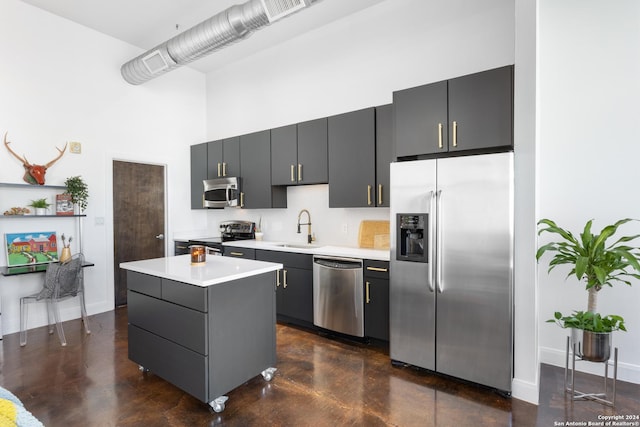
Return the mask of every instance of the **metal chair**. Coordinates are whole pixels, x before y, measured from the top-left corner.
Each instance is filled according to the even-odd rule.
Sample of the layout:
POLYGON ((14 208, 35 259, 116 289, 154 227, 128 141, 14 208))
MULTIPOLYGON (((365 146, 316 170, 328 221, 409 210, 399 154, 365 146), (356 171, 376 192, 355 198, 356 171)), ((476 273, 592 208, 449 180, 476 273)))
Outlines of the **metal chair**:
POLYGON ((55 323, 62 347, 67 345, 63 329, 58 306, 59 301, 78 296, 80 300, 81 315, 86 333, 90 334, 84 295, 83 265, 85 257, 80 253, 72 256, 68 261, 61 263, 51 263, 46 270, 43 287, 41 291, 35 294, 20 298, 21 329, 20 334, 20 345, 25 347, 27 340, 27 321, 28 315, 27 310, 29 302, 46 302, 49 327, 49 333, 53 335, 53 323, 55 323))

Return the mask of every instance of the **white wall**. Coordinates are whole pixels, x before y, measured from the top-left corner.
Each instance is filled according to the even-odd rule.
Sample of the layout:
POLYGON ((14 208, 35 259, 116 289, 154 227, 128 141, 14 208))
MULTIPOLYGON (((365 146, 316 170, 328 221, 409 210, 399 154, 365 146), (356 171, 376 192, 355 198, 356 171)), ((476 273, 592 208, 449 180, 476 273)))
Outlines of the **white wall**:
MULTIPOLYGON (((178 223, 193 221, 189 207, 189 161, 189 145, 203 141, 205 136, 205 75, 185 67, 142 86, 130 86, 120 77, 120 65, 140 53, 139 49, 15 0, 0 0, 0 49, 3 59, 0 69, 0 133, 8 132, 13 149, 35 163, 46 163, 56 155, 55 146, 62 147, 66 141, 82 142, 82 155, 68 153, 47 171, 47 184, 61 185, 67 176, 82 175, 87 182, 91 193, 84 223, 84 250, 86 257, 97 265, 86 270, 87 303, 90 315, 113 309, 112 176, 112 159, 139 161, 165 165, 167 170, 168 217, 169 231, 178 223)), ((8 334, 19 330, 19 297, 36 291, 41 287, 42 275, 29 275, 20 277, 0 278, 2 303, 2 333, 8 334)), ((10 231, 58 231, 77 236, 70 220, 13 220, 0 220, 0 234, 10 231)), ((57 191, 4 191, 0 187, 0 212, 14 206, 24 206, 32 199, 51 196, 57 191)), ((5 148, 0 148, 0 182, 22 183, 23 167, 5 148)), ((30 310, 30 327, 46 324, 44 306, 30 310)), ((79 317, 77 301, 67 301, 62 314, 64 319, 79 317)), ((3 247, 0 251, 1 260, 6 256, 3 247)))
MULTIPOLYGON (((640 4, 634 0, 610 2, 594 0, 540 0, 539 111, 539 201, 540 217, 549 218, 578 234, 587 220, 594 219, 595 232, 623 217, 640 218, 640 205, 635 189, 640 173, 638 168, 640 125, 638 118, 638 101, 640 97, 640 4)), ((586 310, 587 297, 584 285, 571 278, 565 279, 568 270, 559 268, 547 274, 547 264, 542 260, 539 269, 540 303, 540 341, 541 361, 563 366, 566 331, 545 322, 556 311, 586 310)), ((626 319, 628 332, 614 333, 614 346, 618 346, 620 365, 619 378, 640 383, 640 283, 635 279, 632 288, 624 285, 603 289, 599 294, 598 311, 607 314, 620 314, 626 319)), ((640 234, 640 222, 620 228, 622 235, 640 234)), ((586 363, 584 368, 602 374, 602 366, 586 363)), ((549 241, 549 236, 542 235, 539 244, 549 241)))

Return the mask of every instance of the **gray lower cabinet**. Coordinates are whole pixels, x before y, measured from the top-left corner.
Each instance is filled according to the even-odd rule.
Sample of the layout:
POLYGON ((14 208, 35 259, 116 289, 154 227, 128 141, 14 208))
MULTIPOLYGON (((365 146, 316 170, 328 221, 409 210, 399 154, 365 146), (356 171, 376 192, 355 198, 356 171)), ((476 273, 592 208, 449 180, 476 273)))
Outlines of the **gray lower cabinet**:
POLYGON ((202 401, 210 404, 217 398, 237 387, 276 364, 275 329, 275 295, 273 287, 274 273, 266 273, 207 287, 202 287, 135 272, 128 270, 128 358, 202 401))
POLYGON ((285 208, 287 205, 286 192, 286 187, 271 186, 271 165, 269 160, 271 157, 271 134, 269 130, 266 130, 240 136, 240 159, 242 182, 242 187, 240 205, 244 208, 285 208))
POLYGON ((365 291, 365 335, 368 337, 389 342, 389 262, 385 261, 368 260, 364 260, 363 265, 364 270, 363 272, 365 291))
POLYGON ((278 271, 276 291, 276 307, 277 319, 282 322, 290 323, 313 328, 313 257, 309 254, 305 254, 275 251, 256 249, 254 259, 264 261, 282 263, 284 267, 282 271, 278 271))

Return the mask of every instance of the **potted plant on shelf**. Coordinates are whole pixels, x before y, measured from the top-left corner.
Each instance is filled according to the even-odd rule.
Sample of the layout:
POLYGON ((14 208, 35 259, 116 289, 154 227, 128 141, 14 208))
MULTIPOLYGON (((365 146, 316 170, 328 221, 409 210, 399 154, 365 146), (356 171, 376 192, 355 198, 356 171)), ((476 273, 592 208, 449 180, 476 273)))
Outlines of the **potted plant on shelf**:
POLYGON ((89 193, 88 192, 88 187, 81 176, 74 176, 66 179, 64 183, 66 188, 65 193, 70 195, 73 203, 79 207, 81 213, 86 209, 88 202, 89 193))
POLYGON ((631 286, 631 278, 640 279, 640 267, 638 247, 628 245, 640 235, 618 237, 614 243, 607 245, 607 240, 614 237, 618 227, 633 220, 628 218, 604 227, 599 234, 593 234, 591 230, 593 220, 589 220, 578 238, 549 219, 543 219, 538 222, 539 234, 546 232, 558 235, 560 240, 543 245, 537 250, 536 257, 538 262, 545 252, 555 253, 549 264, 548 273, 557 266, 565 264, 571 267, 567 277, 575 276, 579 281, 584 281, 588 292, 587 311, 575 311, 570 315, 565 316, 557 311, 549 322, 554 322, 564 328, 572 328, 572 341, 579 344, 581 357, 586 360, 600 362, 608 360, 610 352, 611 332, 618 330, 626 331, 623 318, 618 315, 609 315, 603 316, 597 312, 597 294, 606 286, 611 287, 618 282, 631 286), (582 340, 577 334, 582 330, 582 340))
POLYGON ((46 215, 48 207, 51 205, 47 200, 46 198, 42 198, 40 199, 32 200, 30 204, 27 206, 30 206, 34 208, 36 216, 37 215, 46 215))

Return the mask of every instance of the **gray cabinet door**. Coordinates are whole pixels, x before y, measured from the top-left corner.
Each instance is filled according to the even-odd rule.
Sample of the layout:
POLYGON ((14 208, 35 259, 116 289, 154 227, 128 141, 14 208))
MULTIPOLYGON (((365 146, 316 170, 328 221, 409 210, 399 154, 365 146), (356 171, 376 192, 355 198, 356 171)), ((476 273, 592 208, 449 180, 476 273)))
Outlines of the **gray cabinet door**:
POLYGON ((272 187, 271 182, 271 146, 270 142, 271 136, 269 129, 241 136, 240 142, 242 189, 241 200, 243 208, 271 208, 286 207, 286 188, 278 187, 272 187))
POLYGON ((223 155, 223 143, 222 139, 217 141, 211 141, 206 144, 207 148, 207 153, 205 154, 207 163, 207 179, 213 179, 217 178, 222 177, 222 169, 224 160, 223 155))
POLYGON ((300 123, 297 125, 298 139, 298 166, 296 170, 297 183, 301 184, 320 184, 328 182, 327 124, 327 118, 323 118, 300 123))
POLYGON ((368 260, 364 260, 365 300, 365 335, 369 337, 385 341, 389 341, 389 278, 388 273, 389 263, 385 261, 368 260))
POLYGON ((295 185, 297 182, 297 127, 295 124, 273 129, 271 131, 271 175, 272 185, 295 185))
POLYGON ((203 193, 204 189, 202 181, 208 179, 207 170, 207 143, 190 146, 191 182, 191 209, 203 209, 203 193))
POLYGON ((241 172, 240 163, 240 137, 233 137, 223 139, 223 168, 222 166, 223 176, 232 177, 239 177, 241 172))
POLYGON ((513 66, 507 66, 449 80, 448 86, 449 108, 449 150, 453 151, 479 149, 511 146, 513 139, 513 66))
POLYGON ((393 144, 392 111, 392 104, 376 107, 376 146, 375 150, 376 164, 376 188, 375 190, 376 198, 375 205, 381 207, 388 207, 390 198, 390 164, 393 158, 393 144))
POLYGON ((394 92, 393 97, 393 115, 396 143, 396 158, 443 152, 448 151, 447 138, 448 121, 447 114, 447 81, 440 82, 394 92))
POLYGON ((328 121, 329 167, 329 207, 362 207, 375 206, 375 111, 373 107, 330 117, 328 121))

